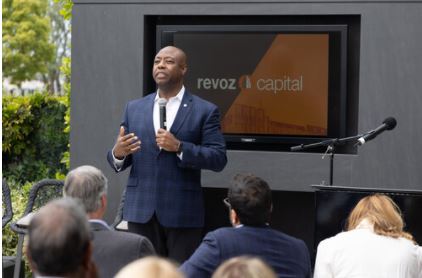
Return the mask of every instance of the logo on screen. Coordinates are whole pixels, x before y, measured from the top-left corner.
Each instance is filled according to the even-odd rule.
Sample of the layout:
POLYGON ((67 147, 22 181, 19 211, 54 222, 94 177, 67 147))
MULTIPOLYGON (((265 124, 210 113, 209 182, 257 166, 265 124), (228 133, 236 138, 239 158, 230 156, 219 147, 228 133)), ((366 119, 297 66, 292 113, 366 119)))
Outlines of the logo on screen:
POLYGON ((239 89, 244 90, 253 90, 257 92, 266 92, 275 94, 285 92, 283 93, 292 92, 302 92, 303 90, 304 77, 302 75, 295 77, 284 75, 278 78, 258 77, 252 77, 249 75, 243 75, 237 79, 233 78, 197 78, 197 89, 208 90, 235 90, 239 89))
POLYGON ((197 87, 198 89, 215 90, 235 90, 237 89, 236 85, 236 81, 238 81, 234 78, 198 78, 197 81, 197 87))
POLYGON ((240 89, 250 89, 252 88, 252 84, 249 76, 248 75, 244 75, 239 78, 238 85, 240 89))

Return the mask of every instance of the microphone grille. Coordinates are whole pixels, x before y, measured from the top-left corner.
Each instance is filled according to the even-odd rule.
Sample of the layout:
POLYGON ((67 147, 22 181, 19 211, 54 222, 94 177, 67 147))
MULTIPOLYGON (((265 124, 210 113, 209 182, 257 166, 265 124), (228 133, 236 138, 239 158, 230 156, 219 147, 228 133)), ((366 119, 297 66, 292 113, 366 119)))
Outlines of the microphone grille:
POLYGON ((391 130, 395 128, 397 124, 397 122, 395 118, 393 117, 389 117, 387 118, 383 121, 383 125, 384 123, 387 127, 387 130, 391 130))
POLYGON ((158 102, 159 106, 164 107, 162 106, 166 106, 167 100, 164 98, 159 98, 158 102))

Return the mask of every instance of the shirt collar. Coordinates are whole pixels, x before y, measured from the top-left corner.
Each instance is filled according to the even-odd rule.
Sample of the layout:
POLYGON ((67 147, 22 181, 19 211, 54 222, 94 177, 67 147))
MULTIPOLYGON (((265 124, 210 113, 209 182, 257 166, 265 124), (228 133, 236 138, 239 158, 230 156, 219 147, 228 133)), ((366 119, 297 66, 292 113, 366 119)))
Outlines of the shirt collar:
POLYGON ((103 226, 109 230, 111 230, 110 226, 104 221, 101 219, 89 219, 89 223, 98 224, 103 226))
MULTIPOLYGON (((233 227, 235 228, 239 228, 244 227, 244 224, 239 224, 235 226, 233 227)), ((269 227, 269 223, 266 223, 262 226, 253 226, 256 227, 269 227)))
MULTIPOLYGON (((170 98, 169 100, 174 99, 176 99, 180 101, 181 102, 183 98, 185 92, 185 88, 182 84, 182 88, 181 89, 176 96, 170 98)), ((159 96, 159 91, 158 89, 155 97, 154 102, 157 102, 160 97, 159 96)))
POLYGON ((374 227, 373 223, 372 223, 366 218, 364 218, 356 227, 355 229, 367 229, 373 231, 374 231, 374 227))

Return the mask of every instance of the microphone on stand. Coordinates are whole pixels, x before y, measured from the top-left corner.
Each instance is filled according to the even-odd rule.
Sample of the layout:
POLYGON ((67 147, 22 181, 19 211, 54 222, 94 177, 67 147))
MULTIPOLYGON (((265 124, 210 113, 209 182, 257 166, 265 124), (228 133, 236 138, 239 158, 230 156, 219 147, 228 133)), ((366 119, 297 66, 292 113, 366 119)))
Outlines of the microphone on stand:
POLYGON ((383 132, 387 130, 391 130, 395 128, 397 124, 397 122, 395 118, 393 117, 387 117, 380 126, 364 135, 358 139, 356 145, 362 145, 369 141, 373 139, 377 136, 383 132))
POLYGON ((166 112, 166 108, 167 100, 163 98, 161 98, 158 100, 159 108, 160 128, 167 130, 166 112))

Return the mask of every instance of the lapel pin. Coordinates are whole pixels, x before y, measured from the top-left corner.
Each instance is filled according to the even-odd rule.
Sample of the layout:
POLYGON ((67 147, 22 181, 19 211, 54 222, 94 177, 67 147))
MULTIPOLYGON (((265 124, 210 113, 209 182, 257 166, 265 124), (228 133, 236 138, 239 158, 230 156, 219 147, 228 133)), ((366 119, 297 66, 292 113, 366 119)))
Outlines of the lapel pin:
POLYGON ((187 107, 187 106, 186 102, 183 106, 183 107, 187 107))

